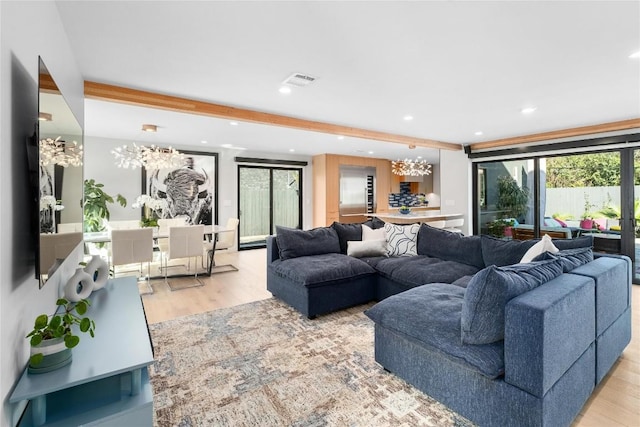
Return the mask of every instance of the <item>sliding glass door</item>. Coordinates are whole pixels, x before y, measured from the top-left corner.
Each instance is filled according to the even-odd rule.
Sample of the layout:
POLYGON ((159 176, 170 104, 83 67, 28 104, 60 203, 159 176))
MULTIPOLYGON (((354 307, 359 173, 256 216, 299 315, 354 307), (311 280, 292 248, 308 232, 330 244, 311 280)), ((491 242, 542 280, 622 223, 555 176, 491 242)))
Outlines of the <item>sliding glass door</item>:
POLYGON ((255 166, 238 166, 238 195, 240 227, 239 232, 239 249, 257 248, 265 246, 267 236, 275 233, 275 226, 284 226, 292 228, 302 228, 302 169, 255 166))
POLYGON ((527 239, 547 234, 554 238, 573 238, 588 235, 593 237, 594 251, 626 255, 633 260, 634 283, 640 283, 640 198, 640 148, 623 148, 599 152, 567 155, 547 156, 516 160, 480 162, 474 164, 475 176, 476 223, 474 229, 476 234, 489 234, 506 239, 514 238, 527 239))

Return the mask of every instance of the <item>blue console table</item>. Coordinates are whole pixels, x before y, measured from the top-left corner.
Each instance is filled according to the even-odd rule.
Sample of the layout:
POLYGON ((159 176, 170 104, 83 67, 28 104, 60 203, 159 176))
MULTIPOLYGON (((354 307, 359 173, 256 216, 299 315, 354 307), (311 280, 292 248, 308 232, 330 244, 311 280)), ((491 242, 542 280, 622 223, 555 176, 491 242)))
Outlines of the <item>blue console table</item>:
POLYGON ((154 362, 152 347, 143 308, 135 278, 126 277, 109 281, 103 289, 96 291, 89 297, 91 304, 87 314, 96 322, 95 339, 83 334, 79 345, 73 349, 73 358, 71 364, 51 372, 40 374, 29 374, 25 369, 10 398, 11 403, 29 400, 26 411, 21 420, 20 426, 33 426, 62 427, 87 425, 94 426, 151 426, 153 421, 153 395, 147 369, 154 362))

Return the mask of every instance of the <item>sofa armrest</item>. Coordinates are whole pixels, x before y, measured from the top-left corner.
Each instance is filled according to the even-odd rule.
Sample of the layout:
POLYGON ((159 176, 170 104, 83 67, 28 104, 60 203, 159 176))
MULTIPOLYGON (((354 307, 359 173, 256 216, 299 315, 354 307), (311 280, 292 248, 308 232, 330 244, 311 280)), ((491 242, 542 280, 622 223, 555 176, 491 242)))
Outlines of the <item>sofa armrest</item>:
POLYGON ((505 381, 541 398, 562 376, 589 347, 595 339, 595 304, 594 281, 590 278, 564 274, 543 285, 513 299, 506 305, 504 350, 505 362, 505 381))
POLYGON ((276 239, 274 235, 266 236, 267 259, 267 265, 270 264, 279 258, 279 248, 276 239))

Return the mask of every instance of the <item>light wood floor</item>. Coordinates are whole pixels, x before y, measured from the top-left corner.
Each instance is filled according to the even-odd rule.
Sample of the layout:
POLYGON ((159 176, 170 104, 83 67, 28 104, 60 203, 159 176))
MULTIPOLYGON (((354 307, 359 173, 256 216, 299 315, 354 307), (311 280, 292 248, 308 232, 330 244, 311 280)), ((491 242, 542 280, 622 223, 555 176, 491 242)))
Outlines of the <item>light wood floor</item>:
MULTIPOLYGON (((150 281, 155 293, 142 296, 149 324, 179 317, 246 303, 271 297, 270 293, 266 290, 266 250, 260 249, 248 251, 226 253, 220 252, 215 255, 217 264, 231 263, 239 268, 238 272, 223 273, 201 278, 204 286, 185 289, 177 291, 171 291, 163 280, 150 281)), ((609 374, 598 387, 572 425, 576 427, 640 427, 640 334, 640 286, 633 285, 633 300, 632 341, 609 374)), ((175 280, 193 280, 191 279, 171 279, 175 280)))

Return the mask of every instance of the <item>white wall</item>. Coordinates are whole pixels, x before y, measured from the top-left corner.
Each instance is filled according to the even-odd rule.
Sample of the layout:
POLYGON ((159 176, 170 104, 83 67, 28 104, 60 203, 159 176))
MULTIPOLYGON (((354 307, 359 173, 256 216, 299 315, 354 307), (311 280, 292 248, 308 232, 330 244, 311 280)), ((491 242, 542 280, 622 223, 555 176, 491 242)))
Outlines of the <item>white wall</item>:
POLYGON ((470 235, 472 230, 471 217, 472 219, 471 205, 471 163, 464 151, 440 150, 440 172, 439 176, 440 182, 441 208, 441 213, 463 213, 465 220, 463 231, 465 235, 470 235))
MULTIPOLYGON (((128 141, 87 136, 84 141, 85 159, 85 179, 93 179, 105 185, 104 190, 114 198, 119 193, 127 199, 128 203, 127 207, 123 208, 116 203, 110 206, 111 220, 118 220, 139 219, 139 209, 132 209, 131 205, 142 190, 140 169, 126 169, 115 167, 115 160, 111 152, 114 148, 126 144, 130 145, 133 141, 128 141)), ((310 164, 303 168, 303 228, 310 228, 312 223, 312 187, 311 158, 307 156, 284 154, 271 154, 200 145, 180 147, 177 149, 205 152, 218 152, 218 224, 225 224, 229 217, 238 217, 237 183, 238 165, 233 159, 238 156, 254 158, 305 161, 310 164)))
POLYGON ((0 322, 0 392, 3 399, 0 426, 14 426, 25 404, 8 405, 8 397, 28 360, 29 346, 25 336, 37 314, 54 312, 59 285, 77 265, 80 247, 42 289, 38 289, 38 283, 35 277, 35 261, 30 236, 29 191, 25 144, 26 137, 32 134, 37 117, 38 77, 38 54, 42 57, 80 123, 84 122, 83 81, 73 55, 54 2, 48 1, 38 2, 0 1, 0 138, 2 147, 0 154, 0 322))

